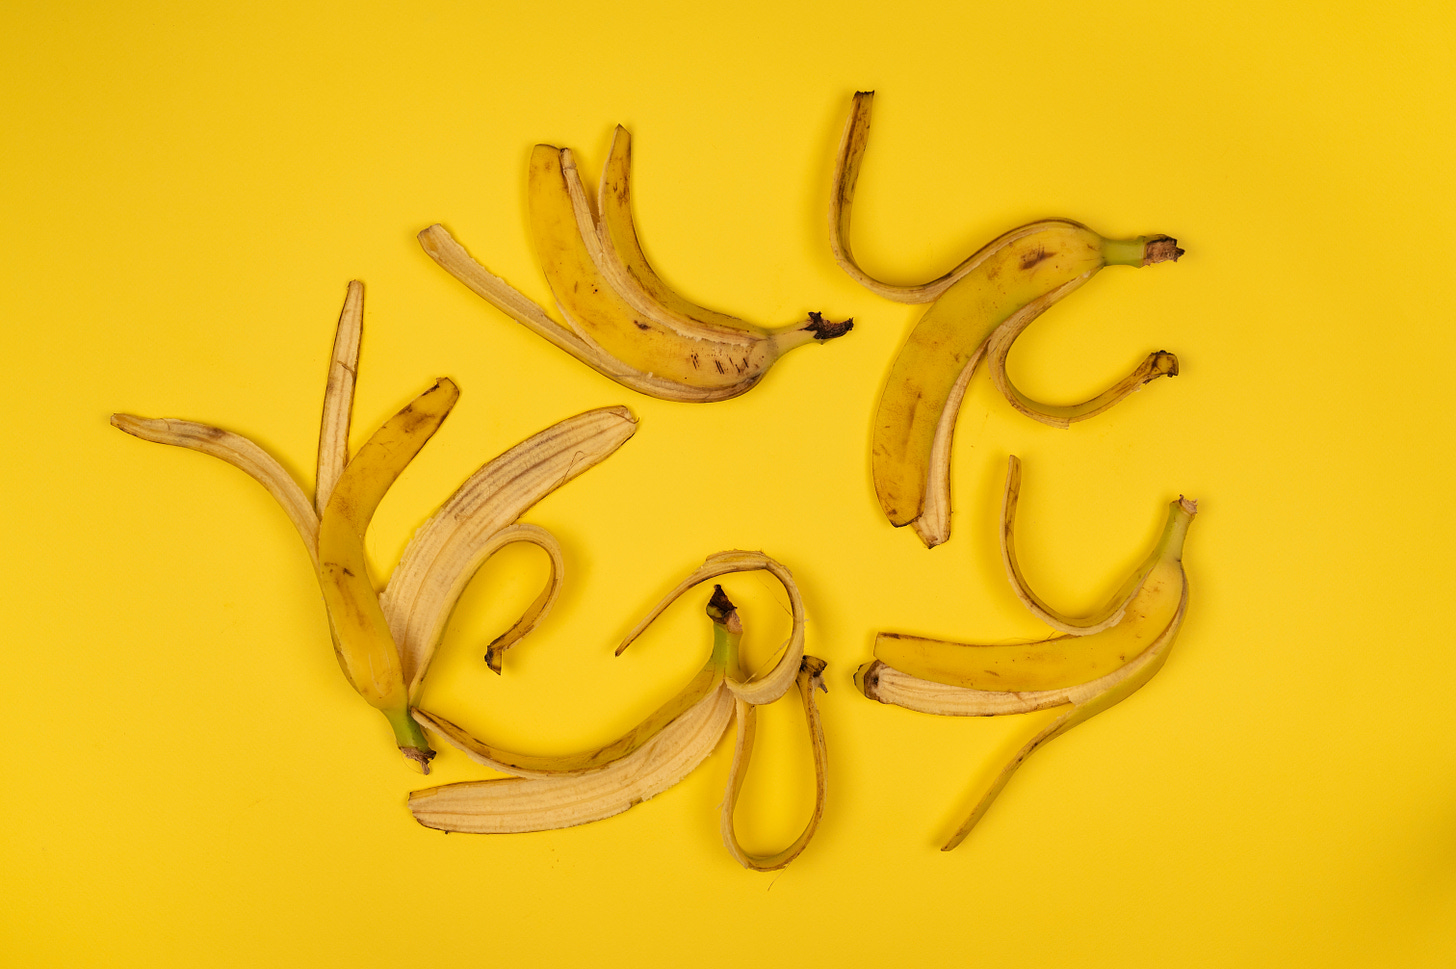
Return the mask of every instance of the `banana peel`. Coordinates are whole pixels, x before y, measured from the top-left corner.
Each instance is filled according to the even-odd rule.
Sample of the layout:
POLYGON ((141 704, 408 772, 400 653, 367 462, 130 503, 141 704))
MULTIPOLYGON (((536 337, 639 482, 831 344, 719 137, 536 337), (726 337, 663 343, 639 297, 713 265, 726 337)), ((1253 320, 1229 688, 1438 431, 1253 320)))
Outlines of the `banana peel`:
POLYGON ((544 589, 515 624, 489 647, 498 673, 500 652, 534 628, 549 612, 559 592, 563 570, 560 543, 544 529, 515 520, 537 500, 609 456, 636 431, 636 419, 624 406, 602 408, 562 421, 482 466, 422 527, 411 542, 383 593, 377 593, 368 577, 362 542, 374 510, 388 487, 445 419, 459 395, 453 382, 443 377, 378 430, 351 460, 347 446, 362 330, 363 285, 350 282, 335 336, 321 422, 316 485, 312 499, 272 455, 242 435, 202 423, 172 419, 147 419, 120 413, 111 416, 113 426, 144 440, 188 448, 217 457, 249 474, 269 491, 295 526, 319 578, 336 650, 344 675, 364 699, 384 713, 408 762, 426 774, 434 752, 409 710, 456 601, 481 564, 504 545, 522 541, 544 549, 552 565, 544 589))
POLYGON ((422 825, 446 831, 496 834, 559 829, 614 816, 674 786, 713 753, 733 723, 738 724, 720 826, 728 852, 744 867, 765 872, 785 867, 805 849, 819 826, 827 793, 827 750, 813 690, 823 688, 824 661, 803 653, 804 612, 796 583, 786 567, 759 552, 725 552, 711 557, 663 599, 632 631, 618 650, 619 655, 669 604, 695 585, 730 572, 765 570, 779 580, 790 597, 794 629, 765 676, 744 680, 734 675, 742 626, 735 607, 718 585, 707 609, 714 626, 714 649, 703 670, 675 696, 623 736, 601 747, 566 755, 538 756, 509 752, 476 739, 438 715, 417 709, 419 722, 476 761, 513 776, 448 784, 411 793, 409 810, 422 825), (746 851, 737 837, 733 814, 750 764, 756 729, 755 706, 780 699, 795 686, 807 720, 815 772, 815 803, 801 834, 785 849, 766 855, 746 851))
MULTIPOLYGON (((996 716, 1056 709, 1063 711, 1033 733, 976 797, 971 811, 942 849, 950 850, 962 843, 1024 761, 1048 741, 1126 698, 1150 680, 1163 665, 1183 623, 1189 599, 1189 587, 1181 556, 1187 529, 1197 512, 1197 503, 1182 497, 1170 504, 1164 531, 1150 555, 1136 568, 1112 602, 1093 616, 1061 624, 1069 632, 1043 640, 1019 644, 962 643, 897 633, 881 633, 876 636, 875 659, 856 670, 855 685, 867 698, 925 713, 946 716, 996 716)), ((1008 474, 1007 502, 1003 512, 1003 557, 1008 553, 1020 465, 1013 456, 1008 474)), ((1008 571, 1023 601, 1042 602, 1026 586, 1009 558, 1008 571)), ((1037 615, 1061 617, 1043 604, 1037 615)))

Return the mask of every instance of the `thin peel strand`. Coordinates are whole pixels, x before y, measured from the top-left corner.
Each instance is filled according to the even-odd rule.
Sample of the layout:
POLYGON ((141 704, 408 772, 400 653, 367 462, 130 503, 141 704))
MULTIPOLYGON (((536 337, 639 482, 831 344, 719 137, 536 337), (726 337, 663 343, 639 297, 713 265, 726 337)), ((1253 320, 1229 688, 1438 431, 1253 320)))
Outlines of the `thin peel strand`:
POLYGON ((1033 320, 1053 304, 1091 277, 1090 273, 1034 300, 999 326, 988 339, 987 366, 992 382, 1013 408, 1024 415, 1054 427, 1064 428, 1103 413, 1156 378, 1178 376, 1179 366, 1176 355, 1162 350, 1151 353, 1130 372, 1100 393, 1080 403, 1068 405, 1048 404, 1030 398, 1016 387, 1007 373, 1007 359, 1016 339, 1033 320))
POLYGON ((147 441, 192 449, 218 458, 242 471, 263 485, 283 509, 301 537, 315 568, 318 564, 318 516, 303 489, 275 458, 246 437, 211 425, 176 419, 149 419, 118 413, 111 416, 110 422, 120 430, 147 441))
POLYGON ((774 576, 784 588, 790 600, 792 628, 789 639, 780 648, 777 661, 767 673, 744 681, 729 677, 726 685, 737 696, 750 703, 759 704, 772 702, 782 696, 794 682, 803 656, 805 633, 805 611, 797 585, 788 569, 763 553, 736 550, 714 554, 663 598, 627 635, 615 651, 618 656, 670 605, 691 588, 707 580, 733 572, 765 571, 774 576))
MULTIPOLYGON (((830 244, 836 263, 850 276, 871 292, 894 301, 908 303, 928 303, 934 301, 959 280, 977 268, 991 252, 990 248, 983 248, 940 277, 918 285, 901 285, 889 283, 872 276, 863 270, 853 255, 850 240, 852 206, 868 137, 874 92, 857 92, 840 141, 833 177, 829 216, 830 244)), ((997 242, 1014 241, 1039 230, 1049 223, 1038 222, 1019 228, 1014 237, 1004 237, 997 242)))
POLYGON ((356 279, 348 283, 345 300, 338 322, 325 390, 320 431, 314 504, 318 514, 322 515, 338 479, 348 462, 348 443, 362 332, 363 284, 356 279))
POLYGON ((539 305, 477 262, 442 225, 435 224, 419 232, 418 239, 423 249, 444 269, 491 305, 606 377, 637 392, 660 399, 684 402, 714 402, 738 396, 751 387, 739 385, 703 390, 642 372, 607 354, 594 343, 586 341, 568 325, 555 320, 539 305))
POLYGON ((822 818, 827 792, 827 750, 820 717, 813 694, 816 688, 827 691, 822 679, 825 661, 805 654, 796 681, 801 702, 805 713, 815 772, 815 805, 802 832, 787 848, 768 856, 747 852, 737 838, 734 817, 737 804, 746 777, 756 730, 756 706, 735 697, 735 720, 737 725, 734 753, 722 813, 720 826, 725 846, 741 865, 754 871, 769 871, 781 869, 797 858, 812 839, 822 818))
POLYGON ((1008 468, 1004 493, 1000 534, 1000 548, 1004 567, 1016 596, 1037 618, 1059 631, 1078 636, 1095 634, 1110 628, 1122 620, 1129 605, 1141 588, 1151 563, 1146 563, 1140 574, 1124 586, 1106 605, 1087 617, 1071 617, 1051 607, 1031 589, 1022 572, 1015 551, 1014 525, 1019 499, 1021 463, 1017 456, 1008 456, 1008 468))
MULTIPOLYGON (((532 524, 517 523, 495 534, 475 558, 482 564, 492 555, 507 544, 520 543, 533 544, 547 553, 550 569, 546 583, 542 590, 512 626, 488 644, 484 658, 489 668, 499 675, 502 671, 501 663, 503 653, 535 628, 549 613, 559 596, 565 569, 564 557, 560 543, 550 531, 532 524)), ((467 567, 472 577, 478 566, 474 568, 467 567)), ((453 611, 453 602, 445 612, 453 611)))

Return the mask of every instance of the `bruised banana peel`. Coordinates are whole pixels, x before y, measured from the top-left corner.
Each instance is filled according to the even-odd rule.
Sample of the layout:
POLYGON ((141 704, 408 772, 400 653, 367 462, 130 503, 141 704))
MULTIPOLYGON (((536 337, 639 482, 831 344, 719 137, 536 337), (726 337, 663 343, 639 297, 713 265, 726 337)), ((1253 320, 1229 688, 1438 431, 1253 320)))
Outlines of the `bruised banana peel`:
POLYGON ((893 364, 879 402, 872 431, 872 471, 877 497, 888 520, 897 527, 911 525, 928 548, 946 541, 950 532, 950 453, 956 418, 971 376, 984 358, 996 387, 1019 412, 1047 424, 1063 428, 1103 412, 1151 380, 1179 373, 1176 355, 1160 350, 1152 353, 1129 374, 1089 400, 1069 405, 1045 404, 1017 390, 1005 370, 1013 342, 1033 320, 1108 265, 1143 266, 1176 259, 1184 253, 1169 236, 1156 235, 1122 240, 1106 239, 1079 223, 1061 219, 1041 220, 1006 232, 943 276, 920 285, 894 285, 872 277, 857 264, 849 244, 852 203, 868 135, 873 92, 857 93, 838 151, 830 210, 831 247, 838 263, 851 276, 878 295, 903 302, 932 304, 911 332, 893 364))
POLYGON ((112 414, 112 425, 143 440, 189 448, 218 457, 259 481, 276 499, 298 531, 318 575, 340 664, 354 689, 385 714, 408 761, 426 774, 433 752, 408 710, 454 604, 476 570, 495 550, 516 541, 543 547, 553 564, 545 588, 518 622, 492 646, 498 650, 520 638, 545 616, 560 590, 562 557, 556 539, 540 527, 514 522, 536 500, 611 454, 635 432, 635 419, 624 407, 605 408, 562 421, 483 466, 415 535, 384 594, 377 596, 369 579, 361 543, 378 500, 447 414, 459 394, 452 381, 442 379, 386 423, 350 461, 347 445, 362 328, 363 284, 350 282, 336 333, 321 422, 317 484, 313 500, 269 452, 239 434, 196 422, 112 414))
POLYGON ((857 670, 855 684, 868 698, 926 713, 950 716, 993 716, 1059 708, 1063 712, 1035 732, 978 794, 972 811, 943 848, 948 851, 963 841, 1025 759, 1046 742, 1133 694, 1162 667, 1185 618, 1189 586, 1181 561, 1187 529, 1197 511, 1197 503, 1181 497, 1170 505, 1165 529, 1153 552, 1127 581, 1135 590, 1114 625, 1026 644, 967 644, 893 633, 878 633, 874 660, 857 670))
POLYGON ((853 322, 833 323, 812 312, 805 322, 770 329, 693 304, 666 286, 648 263, 638 241, 629 203, 630 144, 621 128, 601 188, 605 217, 594 214, 569 150, 537 144, 528 165, 528 207, 533 246, 564 323, 475 261, 441 225, 430 226, 418 235, 422 246, 441 266, 498 309, 613 380, 647 395, 680 402, 707 402, 734 398, 755 386, 784 352, 807 343, 827 341, 849 331, 853 322))
MULTIPOLYGON (((796 685, 806 715, 815 768, 815 805, 804 829, 790 846, 767 856, 746 852, 737 839, 733 816, 751 756, 755 729, 755 705, 730 686, 743 626, 732 603, 718 585, 706 609, 714 627, 714 649, 705 667, 686 687, 623 736, 604 746, 572 754, 548 756, 513 753, 478 741, 453 724, 425 710, 416 710, 416 719, 476 761, 514 776, 446 785, 412 793, 409 808, 421 824, 442 830, 478 833, 512 833, 569 827, 613 816, 673 786, 712 753, 734 720, 738 725, 721 823, 726 848, 742 866, 763 872, 784 867, 802 852, 817 829, 825 802, 827 750, 812 690, 823 689, 823 660, 802 654, 802 606, 794 610, 795 633, 789 641, 801 646, 780 651, 771 674, 757 682, 774 684, 759 696, 768 696, 784 678, 777 670, 788 670, 787 685, 796 685)), ((714 555, 665 601, 676 599, 685 588, 726 572, 775 567, 773 572, 797 602, 798 591, 788 571, 766 555, 739 552, 714 555)), ((659 605, 633 633, 632 638, 665 607, 659 605)))

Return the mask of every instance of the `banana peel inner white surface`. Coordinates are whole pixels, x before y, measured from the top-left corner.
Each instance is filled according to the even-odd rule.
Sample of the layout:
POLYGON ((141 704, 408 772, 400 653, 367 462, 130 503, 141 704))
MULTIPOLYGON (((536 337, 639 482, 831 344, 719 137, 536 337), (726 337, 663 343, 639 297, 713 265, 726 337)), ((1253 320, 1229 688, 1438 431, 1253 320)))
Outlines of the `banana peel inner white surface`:
MULTIPOLYGON (((405 451, 397 433, 385 442, 388 423, 363 448, 371 455, 388 454, 384 465, 363 469, 352 463, 346 447, 362 333, 363 287, 356 281, 349 284, 330 362, 319 440, 319 483, 314 502, 274 457, 241 435, 193 422, 113 414, 112 425, 145 440, 198 450, 226 461, 258 480, 273 495, 298 530, 319 576, 340 661, 352 685, 387 714, 408 760, 427 773, 433 753, 417 734, 408 710, 453 607, 480 565, 501 547, 514 542, 528 542, 547 550, 552 566, 545 588, 507 632, 491 644, 498 668, 498 652, 525 634, 548 613, 559 591, 563 564, 559 544, 544 528, 514 523, 516 518, 540 498, 611 454, 635 432, 635 418, 623 407, 606 408, 563 421, 481 467, 422 527, 401 561, 386 593, 380 597, 369 584, 361 543, 377 500, 454 404, 454 384, 444 379, 421 398, 444 386, 451 394, 434 424, 405 451), (326 517, 337 510, 335 488, 352 468, 373 480, 360 483, 375 493, 359 516, 344 527, 353 535, 352 568, 340 561, 325 562, 320 553, 320 505, 326 517), (377 613, 381 629, 362 631, 357 645, 340 635, 360 611, 377 613)), ((393 420, 407 419, 409 407, 393 420)))
POLYGON ((576 754, 545 756, 510 753, 483 742, 436 714, 417 709, 417 720, 479 763, 515 776, 450 784, 411 793, 410 810, 422 825, 447 831, 500 834, 547 830, 584 824, 616 815, 678 783, 714 751, 732 722, 738 724, 720 826, 728 852, 745 868, 768 872, 787 866, 806 848, 818 827, 827 800, 827 746, 813 691, 823 689, 824 661, 803 653, 805 617, 797 586, 787 568, 762 553, 735 551, 715 554, 674 589, 629 633, 618 654, 647 628, 671 602, 693 587, 730 572, 765 570, 782 584, 792 603, 793 630, 767 674, 744 682, 733 677, 740 625, 732 635, 726 657, 716 648, 708 666, 676 696, 616 742, 576 754), (787 847, 767 855, 747 851, 738 838, 734 815, 749 768, 756 730, 756 706, 780 699, 795 684, 805 714, 815 774, 813 809, 802 831, 787 847))

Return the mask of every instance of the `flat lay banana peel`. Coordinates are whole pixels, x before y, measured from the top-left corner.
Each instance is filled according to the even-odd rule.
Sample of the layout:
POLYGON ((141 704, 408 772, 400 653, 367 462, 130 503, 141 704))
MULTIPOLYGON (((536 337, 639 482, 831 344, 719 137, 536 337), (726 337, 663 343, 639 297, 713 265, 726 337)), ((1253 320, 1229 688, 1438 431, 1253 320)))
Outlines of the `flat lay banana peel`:
POLYGON ((1102 413, 1150 381, 1179 373, 1178 357, 1162 349, 1151 353, 1131 372, 1091 399, 1072 405, 1046 404, 1019 391, 1006 372, 1007 357, 1016 339, 1033 320, 1107 266, 1148 266, 1183 256, 1174 239, 1161 235, 1107 240, 1082 224, 1064 219, 1041 220, 1008 231, 941 276, 921 284, 897 286, 863 271, 850 246, 851 215, 856 186, 868 139, 874 92, 856 93, 836 159, 829 217, 830 245, 838 265, 861 285, 884 298, 907 303, 931 303, 894 360, 878 405, 872 430, 871 467, 877 498, 887 519, 897 527, 910 525, 928 548, 945 542, 951 533, 950 458, 956 419, 971 377, 984 359, 994 384, 1016 411, 1043 423, 1062 428, 1102 413))
POLYGON ((382 594, 370 581, 363 540, 379 500, 442 423, 460 396, 454 383, 443 377, 383 424, 351 458, 347 446, 362 331, 363 286, 351 281, 337 329, 325 395, 313 500, 273 456, 247 438, 214 426, 188 421, 112 415, 113 426, 145 440, 189 448, 218 457, 258 480, 279 503, 300 534, 318 576, 337 658, 348 682, 368 703, 383 712, 407 761, 426 774, 434 752, 410 710, 456 602, 480 566, 500 548, 520 541, 543 549, 551 564, 545 587, 513 626, 489 645, 486 658, 499 673, 501 653, 538 625, 554 605, 561 587, 564 561, 558 540, 545 529, 516 520, 538 500, 609 456, 636 431, 636 419, 624 406, 600 408, 560 422, 481 466, 425 523, 410 542, 382 594))
POLYGON ((528 216, 534 249, 561 316, 561 320, 479 264, 441 224, 432 225, 418 234, 423 249, 444 269, 493 306, 610 379, 649 396, 680 402, 711 402, 739 396, 754 387, 783 354, 805 344, 826 342, 851 330, 853 321, 831 322, 815 311, 804 319, 781 327, 768 327, 694 304, 663 282, 642 250, 630 202, 631 139, 619 126, 601 179, 595 211, 585 190, 570 150, 542 144, 533 149, 528 168, 528 216))
POLYGON ((827 750, 813 691, 823 688, 824 661, 804 653, 804 609, 797 585, 787 568, 762 553, 736 551, 716 554, 681 582, 629 633, 617 651, 620 655, 674 600, 696 585, 731 572, 766 571, 779 581, 790 598, 792 630, 767 672, 745 678, 738 673, 738 646, 744 629, 735 607, 718 585, 706 608, 713 625, 713 649, 705 666, 682 690, 626 734, 603 746, 565 755, 545 756, 512 752, 476 738, 446 719, 421 708, 414 713, 420 724, 479 763, 513 776, 449 784, 412 793, 409 808, 420 824, 445 831, 498 834, 560 829, 612 817, 674 786, 710 756, 735 723, 735 747, 719 824, 726 848, 742 866, 763 872, 784 867, 800 854, 812 839, 822 816, 827 789, 827 750), (755 743, 756 706, 782 698, 795 687, 806 717, 815 771, 815 805, 800 835, 784 849, 767 855, 746 851, 737 837, 734 816, 755 743))
POLYGON ((1198 509, 1196 502, 1181 497, 1170 504, 1162 537, 1109 602, 1091 616, 1074 620, 1053 611, 1027 587, 1014 554, 1014 518, 1020 486, 1020 462, 1011 457, 1003 506, 1002 551, 1009 578, 1019 597, 1035 614, 1064 633, 1041 641, 1012 645, 964 643, 897 633, 878 633, 873 651, 876 658, 856 671, 855 683, 867 698, 926 713, 948 716, 994 716, 1056 709, 1062 712, 1029 736, 1019 750, 975 797, 973 808, 943 848, 949 850, 962 843, 1024 761, 1045 743, 1126 698, 1150 680, 1166 660, 1186 614, 1189 590, 1181 556, 1187 530, 1198 509))

